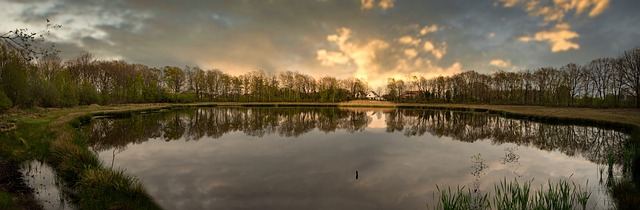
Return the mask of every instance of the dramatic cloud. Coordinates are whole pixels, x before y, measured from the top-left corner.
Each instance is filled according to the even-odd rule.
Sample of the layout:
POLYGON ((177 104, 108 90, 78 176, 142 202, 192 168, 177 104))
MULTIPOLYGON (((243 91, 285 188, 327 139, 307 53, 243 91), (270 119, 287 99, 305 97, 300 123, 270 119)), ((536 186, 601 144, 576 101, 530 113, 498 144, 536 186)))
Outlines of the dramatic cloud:
POLYGON ((362 38, 350 28, 338 28, 335 34, 328 35, 326 39, 334 48, 332 49, 319 49, 316 53, 318 61, 325 66, 343 65, 344 69, 351 70, 353 67, 354 77, 363 79, 367 81, 373 86, 383 86, 388 78, 393 77, 402 78, 408 75, 418 75, 427 77, 444 76, 448 76, 462 71, 462 64, 458 62, 454 62, 444 67, 434 61, 440 61, 447 53, 447 43, 443 41, 437 46, 433 44, 433 38, 430 39, 426 37, 418 38, 413 36, 420 34, 420 31, 416 31, 408 35, 399 35, 399 38, 390 38, 396 42, 389 42, 379 38, 362 38))
POLYGON ((544 31, 538 32, 532 37, 520 37, 519 40, 524 42, 535 41, 546 41, 550 43, 552 52, 556 52, 565 51, 573 49, 579 49, 580 47, 578 44, 571 41, 573 39, 579 37, 579 36, 576 32, 569 30, 569 25, 565 23, 556 24, 555 28, 549 31, 544 31))
POLYGON ((367 41, 362 44, 357 44, 351 40, 352 38, 351 29, 347 28, 341 28, 337 30, 337 34, 327 36, 327 40, 338 47, 337 51, 327 51, 323 49, 317 52, 318 58, 322 63, 324 65, 339 63, 344 65, 348 62, 354 63, 356 67, 355 78, 369 79, 370 72, 378 72, 380 67, 376 61, 376 57, 380 52, 380 51, 385 49, 390 45, 386 42, 378 39, 374 39, 367 41), (337 60, 342 62, 333 62, 337 60), (332 57, 340 57, 338 58, 330 58, 332 57))
POLYGON ((561 21, 568 12, 575 11, 575 15, 580 15, 587 11, 589 17, 594 17, 600 15, 604 10, 608 8, 610 3, 609 0, 556 0, 550 1, 528 0, 498 0, 498 2, 502 2, 504 7, 507 8, 518 6, 522 6, 529 15, 534 16, 542 16, 546 22, 557 21, 561 21))
POLYGON ((374 89, 384 86, 388 77, 402 78, 408 75, 432 76, 447 75, 470 69, 483 73, 489 73, 498 66, 491 64, 492 59, 498 58, 511 66, 503 69, 507 71, 546 66, 561 66, 568 62, 585 63, 595 58, 616 56, 622 51, 640 44, 639 14, 640 1, 573 0, 503 0, 492 2, 472 0, 451 1, 429 0, 323 0, 305 1, 295 0, 241 1, 157 0, 151 4, 145 0, 108 1, 55 0, 41 1, 0 0, 1 14, 0 34, 18 28, 29 28, 31 33, 45 30, 46 19, 63 26, 61 30, 53 30, 46 40, 56 43, 63 59, 74 58, 81 51, 88 51, 100 59, 119 59, 152 67, 175 66, 199 66, 205 69, 219 69, 235 76, 257 70, 270 74, 286 71, 295 71, 316 77, 331 76, 341 79, 355 77, 366 79, 374 89))
POLYGON ((554 25, 551 29, 547 28, 535 33, 534 37, 522 37, 517 39, 524 42, 535 41, 547 41, 551 46, 551 52, 560 52, 580 48, 579 44, 570 40, 580 37, 577 32, 569 30, 570 24, 565 20, 565 16, 571 12, 574 12, 576 18, 581 17, 584 13, 588 11, 588 17, 592 18, 601 14, 609 7, 609 0, 559 0, 549 1, 527 0, 497 0, 502 3, 505 8, 515 7, 521 5, 529 15, 543 17, 545 26, 554 25))

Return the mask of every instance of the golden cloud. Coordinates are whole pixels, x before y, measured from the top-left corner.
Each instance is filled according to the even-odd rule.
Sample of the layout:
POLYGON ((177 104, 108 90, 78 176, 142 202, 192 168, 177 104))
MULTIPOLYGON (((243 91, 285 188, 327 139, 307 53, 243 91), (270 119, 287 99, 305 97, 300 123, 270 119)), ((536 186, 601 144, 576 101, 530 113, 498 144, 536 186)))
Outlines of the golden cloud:
POLYGON ((576 43, 570 40, 579 37, 579 34, 573 31, 569 30, 570 26, 566 23, 558 23, 553 30, 537 32, 533 37, 520 37, 519 40, 524 42, 535 41, 546 41, 550 43, 552 52, 556 52, 565 51, 573 49, 578 49, 581 47, 576 43))
POLYGON ((395 1, 396 0, 381 0, 379 3, 380 8, 382 8, 384 10, 394 7, 395 1))
POLYGON ((447 48, 447 42, 436 44, 428 40, 424 42, 417 38, 410 36, 401 36, 398 38, 392 38, 393 42, 389 42, 379 39, 374 38, 366 40, 359 39, 355 33, 349 28, 338 28, 335 34, 327 35, 327 41, 336 49, 321 49, 316 52, 316 58, 323 66, 332 67, 330 66, 353 64, 345 67, 353 77, 365 80, 374 87, 384 86, 387 78, 391 77, 402 78, 402 76, 409 74, 416 74, 426 76, 424 77, 447 76, 461 72, 461 64, 457 62, 447 66, 442 67, 433 62, 440 59, 446 54, 447 48), (422 56, 424 52, 434 56, 422 56), (393 43, 396 47, 391 47, 393 43))
POLYGON ((542 16, 546 22, 557 21, 562 21, 566 14, 572 10, 574 10, 577 15, 583 14, 584 12, 589 11, 588 16, 590 17, 594 17, 599 15, 607 9, 610 3, 610 0, 556 0, 550 1, 528 0, 499 0, 497 1, 503 3, 503 7, 508 8, 520 5, 525 8, 525 11, 532 16, 542 16))
POLYGON ((420 32, 421 35, 425 35, 429 33, 435 32, 439 30, 439 27, 436 25, 434 24, 430 26, 426 26, 421 29, 420 32))
POLYGON ((361 2, 361 9, 365 10, 366 9, 372 9, 374 6, 374 0, 360 0, 361 2))
POLYGON ((429 41, 425 41, 425 42, 423 45, 423 50, 426 52, 430 52, 435 58, 439 60, 440 59, 446 54, 447 50, 447 43, 445 42, 443 42, 439 48, 436 48, 434 44, 433 43, 429 41))
POLYGON ((399 42, 403 44, 411 45, 415 46, 419 45, 419 44, 421 40, 419 39, 414 39, 413 37, 406 35, 408 36, 404 36, 398 39, 398 43, 399 42))
POLYGON ((580 36, 577 32, 569 30, 570 25, 564 21, 565 15, 571 11, 575 11, 576 17, 588 11, 588 17, 592 18, 599 15, 609 7, 610 0, 555 0, 551 1, 527 0, 498 0, 506 8, 521 5, 530 16, 540 16, 544 18, 544 26, 550 23, 555 24, 554 28, 537 32, 533 37, 520 37, 518 40, 525 42, 534 41, 546 41, 551 44, 551 52, 557 52, 580 48, 579 44, 571 41, 571 40, 580 36))
POLYGON ((405 56, 410 59, 416 57, 418 54, 417 50, 413 49, 405 49, 404 52, 405 56))
POLYGON ((360 45, 350 41, 352 35, 350 28, 341 28, 337 30, 337 34, 327 36, 327 40, 338 46, 338 51, 329 51, 322 49, 317 51, 317 59, 325 66, 332 66, 336 64, 345 64, 352 61, 356 68, 356 72, 354 77, 358 78, 367 79, 370 77, 370 72, 379 70, 380 66, 376 61, 376 54, 380 51, 387 48, 390 45, 386 42, 378 39, 373 39, 360 45))
MULTIPOLYGON (((379 0, 377 4, 381 9, 386 10, 394 7, 395 5, 395 0, 379 0)), ((376 0, 360 0, 361 4, 361 8, 362 10, 373 9, 376 5, 376 0)))
POLYGON ((317 53, 317 59, 320 60, 322 65, 325 66, 333 66, 337 64, 345 64, 347 63, 351 60, 341 52, 331 52, 324 50, 318 50, 317 53))
POLYGON ((492 65, 501 68, 510 68, 511 66, 511 61, 507 60, 497 59, 495 59, 490 61, 490 65, 492 65))

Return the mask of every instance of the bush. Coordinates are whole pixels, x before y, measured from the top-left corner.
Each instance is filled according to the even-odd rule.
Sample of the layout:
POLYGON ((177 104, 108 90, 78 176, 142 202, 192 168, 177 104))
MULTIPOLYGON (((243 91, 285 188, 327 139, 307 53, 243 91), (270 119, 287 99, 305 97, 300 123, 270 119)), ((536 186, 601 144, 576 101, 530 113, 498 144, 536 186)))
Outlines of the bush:
POLYGON ((3 111, 8 109, 12 107, 12 101, 8 98, 4 92, 0 90, 0 112, 4 112, 3 111))

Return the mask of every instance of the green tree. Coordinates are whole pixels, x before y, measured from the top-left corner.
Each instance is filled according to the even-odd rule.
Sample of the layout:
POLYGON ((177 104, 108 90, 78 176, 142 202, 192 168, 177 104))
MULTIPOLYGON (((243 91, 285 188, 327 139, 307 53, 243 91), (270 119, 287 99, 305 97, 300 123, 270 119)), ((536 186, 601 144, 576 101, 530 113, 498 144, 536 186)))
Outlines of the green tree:
POLYGON ((186 79, 185 75, 183 71, 183 70, 178 67, 168 66, 164 67, 164 72, 163 79, 168 88, 175 94, 177 94, 181 92, 183 86, 184 86, 186 79))
POLYGON ((12 103, 10 99, 5 95, 4 90, 3 92, 0 88, 0 112, 2 112, 12 107, 12 103))

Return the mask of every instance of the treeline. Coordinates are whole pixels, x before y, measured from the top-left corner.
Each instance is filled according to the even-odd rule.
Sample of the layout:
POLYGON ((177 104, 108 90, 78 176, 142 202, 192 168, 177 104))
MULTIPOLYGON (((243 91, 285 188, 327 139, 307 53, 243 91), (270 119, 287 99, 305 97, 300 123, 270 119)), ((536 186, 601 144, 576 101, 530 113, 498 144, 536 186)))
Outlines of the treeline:
MULTIPOLYGON (((168 66, 157 68, 115 60, 98 60, 86 51, 74 58, 64 61, 55 54, 46 54, 36 59, 26 59, 20 51, 0 43, 0 111, 12 107, 66 107, 79 105, 136 103, 226 101, 241 102, 339 102, 364 97, 371 89, 366 81, 355 78, 339 79, 329 76, 316 79, 308 75, 290 71, 282 72, 274 75, 259 71, 253 71, 242 75, 234 76, 216 69, 204 70, 198 67, 182 67, 168 66)), ((490 75, 467 71, 451 76, 428 79, 412 75, 404 80, 388 79, 385 98, 389 100, 411 102, 512 104, 557 106, 606 107, 640 107, 640 47, 625 52, 617 58, 597 59, 584 65, 570 63, 558 69, 551 67, 515 72, 497 71, 490 75)))
POLYGON ((175 102, 218 101, 257 102, 280 102, 284 101, 297 102, 338 102, 352 99, 357 95, 363 95, 369 88, 368 84, 362 80, 353 78, 339 79, 328 76, 316 79, 304 74, 288 71, 273 75, 260 71, 254 71, 236 77, 216 69, 204 70, 198 67, 183 67, 167 66, 163 68, 154 68, 144 65, 115 60, 97 60, 90 53, 84 52, 72 59, 64 61, 54 54, 49 54, 32 61, 26 59, 17 51, 0 44, 0 110, 15 106, 22 107, 66 107, 79 105, 100 104, 175 102))
POLYGON ((390 100, 418 102, 465 103, 537 105, 552 106, 607 107, 633 107, 640 108, 640 47, 623 52, 618 58, 600 58, 583 65, 570 63, 559 68, 549 67, 540 68, 535 70, 525 70, 514 72, 496 71, 490 75, 478 73, 474 71, 467 71, 451 76, 442 76, 430 79, 416 76, 408 76, 405 80, 389 78, 386 87, 387 93, 386 98, 390 100))

